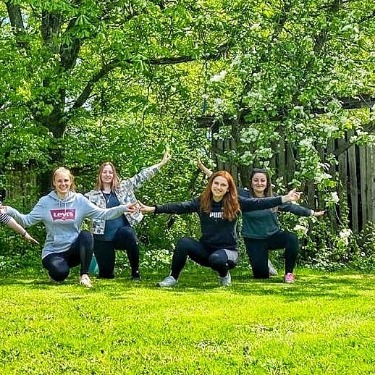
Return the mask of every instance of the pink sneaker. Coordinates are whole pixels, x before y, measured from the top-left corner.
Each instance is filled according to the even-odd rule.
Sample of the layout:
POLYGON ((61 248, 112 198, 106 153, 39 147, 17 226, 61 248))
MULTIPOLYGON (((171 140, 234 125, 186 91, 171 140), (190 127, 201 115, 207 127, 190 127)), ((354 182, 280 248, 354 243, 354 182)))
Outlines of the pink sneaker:
POLYGON ((294 283, 295 279, 295 277, 293 273, 287 273, 284 277, 284 282, 287 283, 294 283))

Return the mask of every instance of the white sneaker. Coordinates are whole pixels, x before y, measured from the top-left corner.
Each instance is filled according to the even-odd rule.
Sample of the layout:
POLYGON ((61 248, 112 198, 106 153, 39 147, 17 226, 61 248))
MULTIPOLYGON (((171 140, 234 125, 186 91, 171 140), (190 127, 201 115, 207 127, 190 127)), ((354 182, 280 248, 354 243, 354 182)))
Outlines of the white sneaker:
POLYGON ((219 282, 221 286, 230 286, 231 284, 231 276, 229 272, 230 271, 228 271, 227 275, 223 277, 220 277, 219 282))
POLYGON ((87 288, 91 288, 92 286, 91 280, 90 279, 88 275, 86 274, 84 274, 80 276, 80 285, 82 285, 86 287, 87 288))
POLYGON ((269 275, 271 276, 275 276, 279 273, 278 272, 271 262, 272 261, 268 260, 268 265, 269 275))
POLYGON ((157 286, 162 287, 171 287, 177 284, 177 280, 172 276, 168 276, 163 280, 157 283, 157 286))

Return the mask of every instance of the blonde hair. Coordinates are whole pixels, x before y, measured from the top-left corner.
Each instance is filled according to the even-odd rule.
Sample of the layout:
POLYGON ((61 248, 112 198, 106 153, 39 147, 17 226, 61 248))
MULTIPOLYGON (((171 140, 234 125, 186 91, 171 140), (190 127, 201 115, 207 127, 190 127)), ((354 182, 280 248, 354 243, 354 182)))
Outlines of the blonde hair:
POLYGON ((113 174, 113 179, 111 185, 111 190, 115 190, 119 188, 120 184, 120 179, 117 173, 115 166, 110 162, 105 162, 101 164, 97 177, 96 184, 96 190, 103 190, 103 184, 101 179, 101 175, 103 171, 103 170, 106 166, 110 166, 112 168, 113 174))
POLYGON ((60 173, 67 174, 69 177, 71 183, 70 190, 75 192, 76 188, 74 177, 70 170, 64 167, 59 167, 54 170, 52 178, 52 183, 54 187, 55 185, 55 181, 56 175, 60 173))

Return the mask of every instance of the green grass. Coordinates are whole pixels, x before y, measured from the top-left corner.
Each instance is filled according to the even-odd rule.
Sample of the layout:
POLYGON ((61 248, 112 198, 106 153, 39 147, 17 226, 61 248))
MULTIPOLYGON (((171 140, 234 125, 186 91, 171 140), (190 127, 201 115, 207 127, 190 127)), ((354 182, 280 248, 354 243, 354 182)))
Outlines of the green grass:
POLYGON ((95 286, 90 290, 79 287, 76 273, 63 285, 50 285, 44 273, 31 276, 27 273, 0 278, 0 374, 250 374, 375 374, 375 294, 374 290, 375 274, 327 273, 298 269, 298 279, 294 285, 282 284, 280 276, 261 282, 250 279, 248 271, 234 270, 232 274, 233 284, 230 288, 219 287, 214 273, 208 269, 190 267, 190 271, 184 271, 176 288, 159 290, 155 285, 166 273, 146 275, 141 283, 131 282, 126 276, 111 280, 94 280, 95 286))

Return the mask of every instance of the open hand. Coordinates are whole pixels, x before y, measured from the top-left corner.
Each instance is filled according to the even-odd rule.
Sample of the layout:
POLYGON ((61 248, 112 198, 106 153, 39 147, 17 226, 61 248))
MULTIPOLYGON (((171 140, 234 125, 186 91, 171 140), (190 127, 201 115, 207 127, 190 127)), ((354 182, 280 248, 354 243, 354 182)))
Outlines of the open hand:
POLYGON ((144 213, 151 213, 155 212, 155 206, 149 206, 145 205, 142 203, 138 201, 139 207, 141 212, 144 213))
POLYGON ((171 155, 169 150, 166 150, 161 161, 161 165, 165 165, 171 158, 171 155))
POLYGON ((301 193, 296 191, 296 189, 292 189, 292 190, 288 192, 288 194, 282 197, 283 202, 295 202, 299 200, 301 195, 301 193))
POLYGON ((24 237, 24 239, 35 244, 39 244, 39 242, 35 239, 27 232, 24 237))

